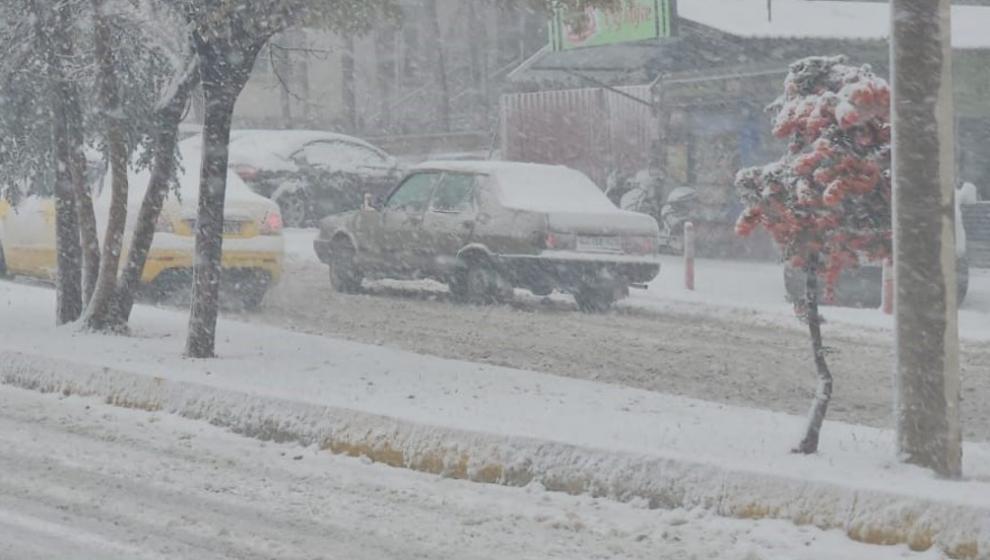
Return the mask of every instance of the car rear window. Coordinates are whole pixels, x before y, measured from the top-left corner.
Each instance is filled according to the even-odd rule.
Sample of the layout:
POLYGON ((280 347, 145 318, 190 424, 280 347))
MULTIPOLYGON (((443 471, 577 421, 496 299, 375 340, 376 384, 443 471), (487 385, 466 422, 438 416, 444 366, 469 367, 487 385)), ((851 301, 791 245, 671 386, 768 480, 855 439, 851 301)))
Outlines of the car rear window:
POLYGON ((544 166, 531 166, 507 167, 495 172, 499 199, 504 207, 542 212, 615 212, 616 208, 599 187, 581 172, 564 167, 544 166))

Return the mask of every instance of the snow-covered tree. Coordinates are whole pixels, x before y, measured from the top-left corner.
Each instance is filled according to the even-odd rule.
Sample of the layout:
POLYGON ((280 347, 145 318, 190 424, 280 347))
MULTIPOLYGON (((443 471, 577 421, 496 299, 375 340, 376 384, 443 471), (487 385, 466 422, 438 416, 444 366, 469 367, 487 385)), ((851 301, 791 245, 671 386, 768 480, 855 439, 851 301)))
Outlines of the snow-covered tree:
POLYGON ((820 279, 825 281, 825 298, 829 299, 841 272, 865 259, 873 261, 887 258, 891 255, 890 90, 886 81, 876 76, 869 68, 846 65, 844 56, 807 58, 792 64, 784 85, 784 94, 767 109, 773 113, 773 135, 791 141, 787 151, 777 162, 739 171, 735 184, 746 207, 736 226, 737 234, 745 236, 761 225, 769 232, 789 265, 803 270, 807 278, 804 301, 794 302, 809 327, 818 379, 818 384, 806 433, 795 452, 815 453, 834 382, 826 360, 827 350, 822 341, 819 307, 820 279))
POLYGON ((293 26, 305 25, 322 27, 345 34, 360 33, 382 18, 391 16, 398 4, 393 0, 172 0, 186 18, 198 59, 205 104, 203 152, 197 217, 192 304, 186 350, 187 356, 205 358, 214 355, 221 275, 222 229, 228 168, 228 146, 234 105, 249 77, 261 49, 273 36, 293 26))

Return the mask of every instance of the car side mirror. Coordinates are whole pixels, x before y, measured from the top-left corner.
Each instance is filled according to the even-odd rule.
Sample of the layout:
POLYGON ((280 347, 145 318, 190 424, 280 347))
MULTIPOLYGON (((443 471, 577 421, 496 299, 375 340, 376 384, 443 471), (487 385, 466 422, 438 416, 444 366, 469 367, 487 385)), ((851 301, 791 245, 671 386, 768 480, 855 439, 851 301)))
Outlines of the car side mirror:
POLYGON ((380 210, 384 205, 384 197, 380 195, 374 196, 368 192, 364 194, 363 210, 380 210))

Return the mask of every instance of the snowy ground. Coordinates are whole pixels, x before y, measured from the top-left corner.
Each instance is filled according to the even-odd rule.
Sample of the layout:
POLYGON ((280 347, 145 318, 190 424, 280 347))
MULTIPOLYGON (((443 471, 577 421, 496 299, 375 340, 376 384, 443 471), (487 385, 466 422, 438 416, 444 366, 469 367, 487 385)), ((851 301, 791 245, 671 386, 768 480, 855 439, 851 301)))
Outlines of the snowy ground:
MULTIPOLYGON (((575 312, 573 302, 564 296, 547 301, 523 296, 513 305, 482 308, 450 304, 439 286, 410 283, 379 283, 370 287, 371 294, 351 296, 332 293, 324 266, 315 264, 311 246, 312 230, 290 230, 288 235, 289 273, 258 315, 242 315, 245 320, 437 356, 538 371, 727 403, 799 414, 806 413, 814 385, 807 333, 782 298, 780 267, 770 264, 700 261, 697 294, 680 289, 679 259, 669 258, 659 279, 648 293, 635 292, 630 304, 613 313, 592 316, 575 312)), ((855 423, 891 427, 894 356, 890 331, 839 321, 836 314, 878 322, 890 320, 878 311, 828 308, 825 333, 827 345, 836 351, 829 357, 836 379, 835 398, 828 417, 855 423)), ((990 440, 990 348, 985 343, 966 340, 962 356, 964 433, 969 440, 990 440)), ((974 281, 970 302, 990 302, 990 279, 984 272, 984 282, 974 281)), ((990 329, 990 315, 971 313, 990 329)))
POLYGON ((92 400, 49 396, 0 386, 0 556, 12 560, 221 559, 309 559, 464 558, 516 559, 649 558, 767 560, 938 558, 935 553, 911 553, 903 547, 878 547, 854 543, 835 531, 826 532, 775 521, 740 521, 713 517, 703 512, 650 510, 638 505, 546 492, 541 487, 508 488, 453 481, 334 456, 298 446, 266 443, 239 437, 208 425, 171 416, 111 408, 92 400))

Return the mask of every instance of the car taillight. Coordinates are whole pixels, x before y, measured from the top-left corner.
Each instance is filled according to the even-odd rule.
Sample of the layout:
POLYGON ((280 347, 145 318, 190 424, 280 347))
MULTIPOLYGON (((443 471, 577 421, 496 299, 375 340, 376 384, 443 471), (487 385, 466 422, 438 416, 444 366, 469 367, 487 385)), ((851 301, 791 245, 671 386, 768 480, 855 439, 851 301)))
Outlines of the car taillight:
POLYGON ((237 165, 234 169, 238 176, 245 181, 252 181, 256 179, 258 174, 258 170, 251 165, 237 165))
POLYGON ((262 223, 261 231, 263 235, 275 235, 280 234, 283 228, 283 222, 280 213, 277 211, 269 211, 266 215, 262 223))
POLYGON ((155 230, 156 233, 174 233, 174 227, 171 221, 167 216, 160 213, 156 221, 155 230))
POLYGON ((653 254, 657 252, 658 244, 658 240, 651 236, 631 236, 624 239, 624 249, 626 253, 637 254, 653 254))
POLYGON ((576 235, 556 232, 549 232, 546 236, 544 244, 546 249, 555 250, 574 250, 576 247, 576 235))

